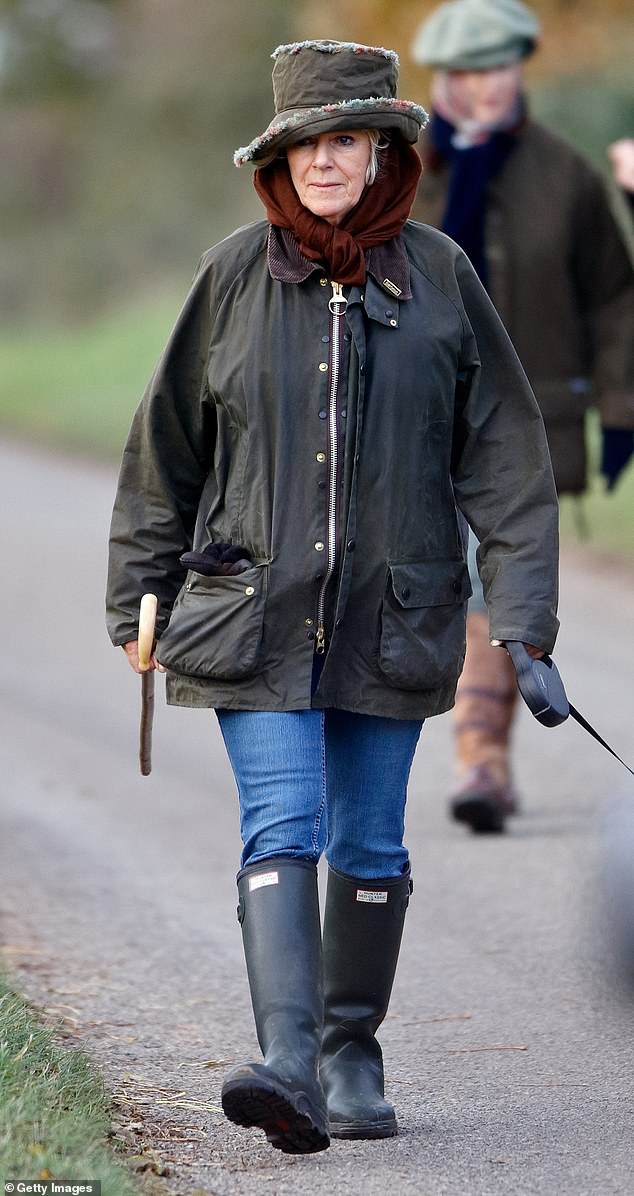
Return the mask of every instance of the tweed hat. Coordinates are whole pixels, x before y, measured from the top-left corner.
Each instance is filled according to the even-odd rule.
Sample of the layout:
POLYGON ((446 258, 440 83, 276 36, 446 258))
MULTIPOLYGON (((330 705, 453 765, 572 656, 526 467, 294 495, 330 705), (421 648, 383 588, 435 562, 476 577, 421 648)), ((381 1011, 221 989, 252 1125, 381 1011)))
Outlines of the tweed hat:
POLYGON ((327 40, 312 40, 278 46, 273 53, 273 84, 275 115, 264 132, 234 153, 234 164, 239 167, 251 161, 259 165, 275 156, 278 150, 304 137, 340 129, 373 127, 395 129, 409 142, 414 143, 427 120, 427 112, 417 104, 397 98, 398 56, 391 50, 352 43, 327 40))
POLYGON ((540 30, 539 22, 530 9, 520 0, 450 0, 440 5, 419 27, 412 46, 412 56, 415 62, 446 71, 473 70, 485 70, 517 62, 531 54, 535 50, 540 30))

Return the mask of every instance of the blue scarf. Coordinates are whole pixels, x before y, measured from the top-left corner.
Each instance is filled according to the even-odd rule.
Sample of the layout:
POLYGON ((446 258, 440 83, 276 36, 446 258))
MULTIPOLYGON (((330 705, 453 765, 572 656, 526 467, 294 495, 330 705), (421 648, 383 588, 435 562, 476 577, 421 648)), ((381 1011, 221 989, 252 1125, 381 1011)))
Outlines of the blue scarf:
POLYGON ((484 286, 489 286, 485 248, 485 223, 487 192, 488 185, 499 171, 516 143, 516 136, 510 131, 498 131, 481 144, 461 148, 454 145, 455 127, 437 112, 433 110, 429 130, 429 137, 435 150, 449 162, 451 170, 447 202, 441 225, 442 230, 460 245, 470 259, 484 286))

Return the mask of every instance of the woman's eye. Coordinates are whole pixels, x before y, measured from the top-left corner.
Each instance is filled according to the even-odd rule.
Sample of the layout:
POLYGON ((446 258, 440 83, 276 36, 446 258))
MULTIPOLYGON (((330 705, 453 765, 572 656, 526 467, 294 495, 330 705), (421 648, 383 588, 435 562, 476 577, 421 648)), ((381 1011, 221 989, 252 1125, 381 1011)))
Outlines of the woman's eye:
POLYGON ((338 143, 342 145, 350 145, 354 144, 355 138, 350 135, 340 135, 337 139, 338 143))

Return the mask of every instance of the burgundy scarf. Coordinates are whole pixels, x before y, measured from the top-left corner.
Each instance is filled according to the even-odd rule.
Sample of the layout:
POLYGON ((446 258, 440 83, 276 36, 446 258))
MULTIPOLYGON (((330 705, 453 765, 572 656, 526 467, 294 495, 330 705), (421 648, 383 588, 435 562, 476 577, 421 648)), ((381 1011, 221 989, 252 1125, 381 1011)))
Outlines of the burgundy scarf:
POLYGON ((364 283, 366 276, 364 250, 383 243, 399 236, 413 204, 422 167, 419 156, 414 147, 399 137, 393 141, 381 155, 381 166, 374 184, 366 187, 358 203, 337 227, 311 212, 300 201, 291 179, 286 160, 277 159, 268 166, 255 170, 254 185, 265 206, 268 219, 272 225, 292 230, 303 254, 310 260, 322 263, 332 279, 341 283, 364 283))

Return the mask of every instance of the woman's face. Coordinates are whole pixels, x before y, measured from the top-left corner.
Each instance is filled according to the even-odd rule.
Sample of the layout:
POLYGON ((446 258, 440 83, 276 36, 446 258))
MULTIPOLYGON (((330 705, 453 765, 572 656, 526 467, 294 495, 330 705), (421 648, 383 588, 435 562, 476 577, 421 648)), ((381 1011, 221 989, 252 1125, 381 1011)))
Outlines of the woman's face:
POLYGON ((287 157, 292 181, 301 203, 313 213, 337 226, 348 212, 358 203, 366 184, 366 173, 371 154, 371 144, 367 133, 362 130, 330 132, 304 138, 287 149, 287 157))
POLYGON ((504 119, 510 111, 522 86, 522 63, 515 63, 508 66, 477 71, 459 71, 451 72, 452 85, 459 90, 462 102, 466 105, 471 119, 481 124, 492 125, 504 119))

